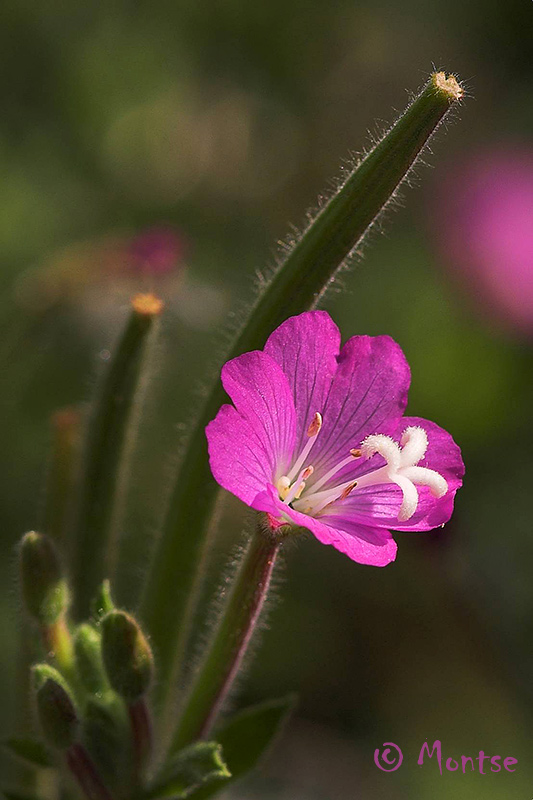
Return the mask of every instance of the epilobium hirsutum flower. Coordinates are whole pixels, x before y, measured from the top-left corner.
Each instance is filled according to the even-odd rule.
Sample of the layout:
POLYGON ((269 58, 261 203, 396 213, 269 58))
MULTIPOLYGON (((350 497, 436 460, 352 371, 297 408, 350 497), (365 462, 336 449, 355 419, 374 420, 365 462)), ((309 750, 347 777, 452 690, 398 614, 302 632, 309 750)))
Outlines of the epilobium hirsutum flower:
POLYGON ((450 173, 439 201, 436 229, 446 263, 456 268, 477 302, 484 305, 491 322, 498 318, 509 327, 532 337, 533 333, 533 150, 517 150, 508 145, 507 149, 499 149, 479 155, 450 173))
POLYGON ((312 311, 290 318, 271 334, 263 351, 250 351, 226 363, 222 371, 223 386, 235 405, 224 405, 206 429, 211 468, 216 481, 251 507, 267 513, 273 527, 286 524, 308 528, 323 544, 330 544, 359 563, 383 566, 394 560, 397 548, 389 530, 426 531, 445 523, 452 514, 454 498, 464 472, 460 450, 448 433, 428 420, 404 416, 411 371, 399 346, 389 336, 353 336, 340 350, 340 332, 326 311, 312 311))

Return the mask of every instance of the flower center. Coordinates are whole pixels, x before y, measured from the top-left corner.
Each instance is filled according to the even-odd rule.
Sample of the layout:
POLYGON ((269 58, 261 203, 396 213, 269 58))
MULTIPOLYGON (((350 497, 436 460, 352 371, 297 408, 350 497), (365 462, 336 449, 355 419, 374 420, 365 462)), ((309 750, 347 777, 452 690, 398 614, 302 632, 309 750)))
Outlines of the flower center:
POLYGON ((345 500, 353 490, 375 485, 396 484, 402 491, 402 501, 398 514, 398 521, 403 522, 411 518, 417 509, 419 499, 417 486, 427 486, 435 498, 443 497, 448 488, 446 480, 438 472, 417 465, 427 452, 428 442, 426 431, 419 426, 410 426, 405 429, 398 444, 389 436, 378 434, 368 436, 357 449, 352 449, 346 457, 307 488, 306 483, 314 472, 314 467, 310 464, 305 465, 322 427, 322 416, 317 411, 307 431, 308 440, 287 475, 281 476, 276 485, 280 498, 287 505, 291 504, 297 510, 315 517, 323 512, 335 502, 345 500), (387 464, 355 479, 324 488, 340 470, 357 459, 362 458, 369 459, 376 454, 381 455, 387 464))

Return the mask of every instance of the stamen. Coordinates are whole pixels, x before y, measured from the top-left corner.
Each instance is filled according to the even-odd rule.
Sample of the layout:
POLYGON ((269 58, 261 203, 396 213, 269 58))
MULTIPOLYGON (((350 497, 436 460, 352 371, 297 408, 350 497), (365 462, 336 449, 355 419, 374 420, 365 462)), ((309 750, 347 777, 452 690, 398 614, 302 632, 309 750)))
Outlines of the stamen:
POLYGON ((291 486, 291 482, 288 476, 283 475, 285 476, 281 476, 276 485, 277 490, 280 497, 283 501, 285 499, 291 486))
POLYGON ((338 497, 334 497, 328 501, 327 499, 323 501, 313 508, 313 514, 315 515, 331 506, 334 502, 338 501, 342 501, 346 499, 352 491, 357 485, 357 481, 353 481, 346 486, 342 491, 338 497))
POLYGON ((307 430, 308 441, 294 464, 288 474, 289 478, 292 482, 305 462, 314 444, 322 426, 322 415, 318 412, 316 412, 307 430))
POLYGON ((312 486, 312 493, 303 497, 295 508, 306 513, 311 513, 314 515, 328 505, 336 500, 349 488, 348 495, 357 483, 352 480, 326 490, 319 492, 315 492, 312 486))
POLYGON ((360 457, 360 451, 351 450, 349 456, 340 462, 330 470, 312 486, 313 494, 315 493, 323 486, 338 472, 347 465, 353 462, 354 458, 360 457), (359 455, 354 455, 355 453, 359 453, 359 455))
POLYGON ((301 471, 296 481, 295 480, 284 499, 284 503, 288 505, 295 499, 301 495, 305 487, 305 480, 314 472, 314 467, 310 466, 301 471))
POLYGON ((307 437, 312 437, 316 436, 319 432, 322 426, 322 416, 319 412, 315 412, 314 417, 308 428, 307 433, 307 437))
POLYGON ((339 498, 339 500, 345 500, 352 491, 357 485, 357 481, 353 481, 352 483, 343 490, 339 498))

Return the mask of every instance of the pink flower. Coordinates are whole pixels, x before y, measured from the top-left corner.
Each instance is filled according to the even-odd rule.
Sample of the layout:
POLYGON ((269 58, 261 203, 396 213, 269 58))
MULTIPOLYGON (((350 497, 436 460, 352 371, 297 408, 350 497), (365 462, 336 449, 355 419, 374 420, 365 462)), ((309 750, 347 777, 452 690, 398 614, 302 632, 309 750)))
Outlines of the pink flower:
POLYGON ((289 319, 271 334, 263 351, 248 352, 224 364, 221 382, 235 405, 224 405, 206 429, 212 473, 219 484, 251 507, 269 514, 273 527, 282 524, 306 527, 323 543, 331 545, 359 563, 383 567, 395 559, 397 548, 389 529, 425 531, 444 524, 452 514, 455 493, 461 484, 464 468, 459 448, 448 433, 430 421, 404 416, 411 371, 400 348, 389 336, 354 336, 340 350, 340 332, 326 311, 311 311, 289 319))
POLYGON ((129 248, 132 272, 144 273, 155 276, 162 276, 174 271, 177 266, 184 259, 185 245, 183 237, 177 230, 169 226, 150 227, 133 239, 129 248))
POLYGON ((533 334, 533 151, 503 150, 480 156, 453 174, 445 191, 444 206, 439 207, 437 226, 446 258, 459 267, 463 278, 467 279, 476 298, 483 300, 491 314, 529 335, 533 334))

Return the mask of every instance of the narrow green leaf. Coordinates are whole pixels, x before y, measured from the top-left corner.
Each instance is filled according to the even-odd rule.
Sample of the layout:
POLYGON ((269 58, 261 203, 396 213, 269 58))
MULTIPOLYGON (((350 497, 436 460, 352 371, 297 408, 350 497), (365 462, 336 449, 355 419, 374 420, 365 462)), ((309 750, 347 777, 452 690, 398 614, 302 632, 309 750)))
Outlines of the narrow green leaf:
POLYGON ((258 764, 281 732, 296 702, 295 694, 278 700, 265 702, 244 710, 232 718, 217 734, 217 740, 222 746, 224 756, 232 776, 222 784, 198 788, 191 796, 191 800, 206 800, 252 771, 258 764))
POLYGON ((3 797, 7 800, 42 800, 38 797, 27 793, 21 792, 17 790, 10 790, 2 788, 1 790, 3 797))
MULTIPOLYGON (((263 346, 268 335, 285 319, 315 306, 343 263, 360 243, 409 173, 421 152, 450 109, 461 99, 463 92, 456 79, 436 72, 394 125, 352 171, 329 200, 309 222, 302 235, 296 238, 268 282, 263 286, 228 354, 228 359, 263 346)), ((172 708, 169 697, 180 669, 180 662, 186 655, 191 623, 205 566, 205 557, 211 548, 207 540, 208 524, 217 490, 208 465, 205 426, 216 414, 225 397, 218 379, 207 398, 189 438, 170 501, 162 533, 145 587, 142 605, 142 616, 158 656, 158 690, 161 707, 172 708)))
POLYGON ((69 407, 58 410, 51 418, 52 440, 52 450, 48 470, 45 497, 43 530, 57 542, 70 548, 69 534, 71 533, 73 508, 81 440, 81 414, 78 408, 69 407))
POLYGON ((83 475, 81 495, 77 512, 77 525, 73 558, 72 583, 76 588, 75 613, 78 618, 84 618, 89 612, 90 603, 99 583, 111 574, 116 550, 116 517, 127 464, 128 446, 135 437, 136 418, 132 411, 142 379, 146 339, 154 321, 161 311, 162 302, 153 295, 137 295, 133 300, 129 319, 103 380, 100 397, 97 403, 89 426, 83 461, 83 475))
POLYGON ((50 768, 54 766, 54 761, 49 751, 42 742, 29 738, 17 738, 13 737, 5 741, 2 746, 8 753, 38 768, 50 768))
POLYGON ((163 774, 149 790, 145 796, 146 800, 153 798, 175 798, 180 800, 190 797, 197 789, 209 786, 216 782, 228 779, 232 776, 225 763, 222 752, 222 747, 217 742, 200 742, 184 749, 172 760, 164 770, 163 774))

